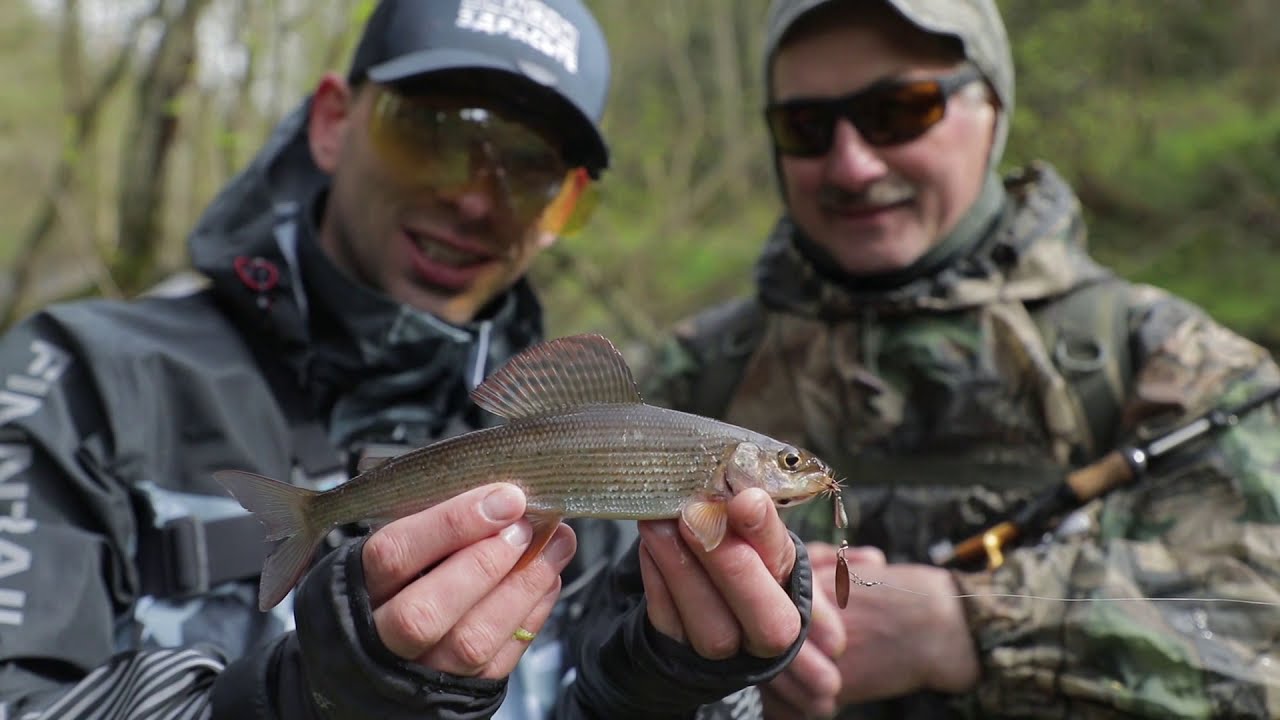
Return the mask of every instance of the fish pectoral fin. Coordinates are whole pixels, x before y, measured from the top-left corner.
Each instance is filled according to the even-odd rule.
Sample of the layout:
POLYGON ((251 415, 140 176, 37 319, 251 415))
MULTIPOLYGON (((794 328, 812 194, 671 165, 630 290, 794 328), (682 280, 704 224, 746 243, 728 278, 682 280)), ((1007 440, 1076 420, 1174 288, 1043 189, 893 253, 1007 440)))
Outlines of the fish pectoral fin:
POLYGON ((727 524, 727 504, 722 500, 693 499, 682 508, 681 517, 686 525, 700 542, 705 550, 709 552, 717 548, 726 534, 727 524))
POLYGON ((532 536, 530 543, 513 568, 513 572, 520 570, 527 566, 538 556, 554 534, 562 519, 560 515, 547 515, 530 513, 525 516, 532 526, 532 536))

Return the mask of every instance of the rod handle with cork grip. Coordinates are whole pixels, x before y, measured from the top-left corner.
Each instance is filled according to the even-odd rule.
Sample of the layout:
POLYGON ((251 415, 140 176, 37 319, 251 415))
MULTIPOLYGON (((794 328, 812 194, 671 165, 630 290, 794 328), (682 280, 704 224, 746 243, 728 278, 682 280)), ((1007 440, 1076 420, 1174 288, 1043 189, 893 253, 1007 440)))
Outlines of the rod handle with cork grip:
POLYGON ((956 544, 944 541, 930 549, 931 560, 938 566, 966 565, 985 558, 989 570, 999 567, 1004 563, 1004 549, 1026 534, 1050 529, 1052 519, 1145 476, 1151 464, 1203 437, 1237 424, 1242 417, 1280 396, 1280 385, 1261 393, 1233 408, 1225 410, 1215 409, 1142 445, 1130 445, 1113 450, 1094 462, 1071 472, 1061 482, 1035 498, 1009 518, 956 544))

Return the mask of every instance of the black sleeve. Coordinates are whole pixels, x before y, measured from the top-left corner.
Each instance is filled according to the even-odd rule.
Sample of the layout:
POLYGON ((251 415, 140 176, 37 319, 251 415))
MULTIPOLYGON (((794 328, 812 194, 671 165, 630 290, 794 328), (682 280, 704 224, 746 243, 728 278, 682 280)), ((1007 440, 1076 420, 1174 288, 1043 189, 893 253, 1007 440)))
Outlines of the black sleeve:
POLYGON ((150 717, 162 720, 195 717, 205 710, 209 683, 224 663, 216 649, 196 647, 117 653, 115 634, 120 621, 127 617, 136 594, 137 578, 130 551, 137 544, 137 521, 127 490, 115 479, 109 460, 112 454, 97 388, 84 360, 50 319, 42 314, 12 329, 0 342, 0 717, 79 718, 150 717))
POLYGON ((237 660, 215 681, 213 692, 213 720, 237 720, 287 718, 300 720, 373 718, 419 720, 424 718, 477 719, 491 717, 505 697, 506 681, 465 678, 431 670, 398 657, 384 647, 376 632, 361 565, 363 540, 351 541, 333 551, 312 569, 297 589, 294 610, 297 628, 257 653, 237 660))
MULTIPOLYGON (((807 636, 811 618, 812 588, 811 570, 805 546, 792 534, 797 550, 796 564, 787 589, 803 618, 800 637, 784 654, 773 658, 758 658, 745 653, 718 662, 700 657, 690 646, 675 641, 656 631, 648 621, 636 545, 616 567, 597 581, 584 605, 586 614, 568 632, 566 643, 575 667, 556 708, 555 718, 625 720, 630 718, 653 720, 717 716, 705 706, 723 703, 730 705, 746 702, 752 695, 734 693, 774 678, 793 659, 807 636)), ((736 710, 723 717, 740 717, 736 710)))

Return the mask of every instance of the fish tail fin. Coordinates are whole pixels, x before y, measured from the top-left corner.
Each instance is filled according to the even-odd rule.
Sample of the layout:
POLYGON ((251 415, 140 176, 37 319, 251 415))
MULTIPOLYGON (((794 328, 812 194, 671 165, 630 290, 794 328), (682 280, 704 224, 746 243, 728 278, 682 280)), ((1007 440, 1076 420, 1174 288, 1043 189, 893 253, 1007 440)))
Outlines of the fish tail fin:
POLYGON ((266 559, 260 580, 259 599, 259 609, 265 612, 279 603, 302 578, 325 535, 325 531, 322 527, 318 533, 300 534, 285 539, 266 559))
POLYGON ((265 526, 267 541, 283 540, 267 557, 260 580, 259 608, 265 611, 279 603, 304 574, 311 559, 329 528, 314 521, 314 501, 322 493, 292 485, 257 474, 235 470, 223 470, 214 473, 214 478, 265 526))

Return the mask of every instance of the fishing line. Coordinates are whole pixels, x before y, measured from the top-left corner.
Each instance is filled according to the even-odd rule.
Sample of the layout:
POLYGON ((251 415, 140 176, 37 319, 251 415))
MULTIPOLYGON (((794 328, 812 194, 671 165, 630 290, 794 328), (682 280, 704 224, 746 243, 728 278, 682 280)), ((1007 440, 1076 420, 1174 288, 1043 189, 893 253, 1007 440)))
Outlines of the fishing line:
POLYGON ((986 593, 940 594, 921 592, 882 581, 864 579, 852 571, 848 571, 850 583, 864 588, 881 587, 899 592, 927 598, 953 598, 957 599, 976 598, 1000 598, 1038 600, 1068 603, 1095 602, 1183 602, 1206 603, 1229 603, 1275 607, 1280 607, 1280 602, 1227 598, 1175 597, 1153 597, 1139 596, 1092 598, 1070 598, 1009 593, 986 593))
MULTIPOLYGON (((866 588, 880 587, 925 598, 952 598, 956 599, 983 598, 1023 599, 1066 603, 1101 602, 1175 602, 1233 604, 1280 607, 1280 601, 1266 601, 1215 597, 1207 598, 1180 596, 1168 597, 1131 596, 1096 598, 1073 598, 1010 593, 980 593, 946 594, 927 593, 876 580, 866 580, 850 569, 846 557, 849 546, 847 540, 842 540, 837 550, 837 562, 835 568, 835 590, 837 605, 843 609, 847 606, 851 584, 866 588)), ((847 528, 847 516, 844 511, 840 489, 837 481, 837 488, 831 492, 835 512, 834 522, 837 529, 847 528)))

